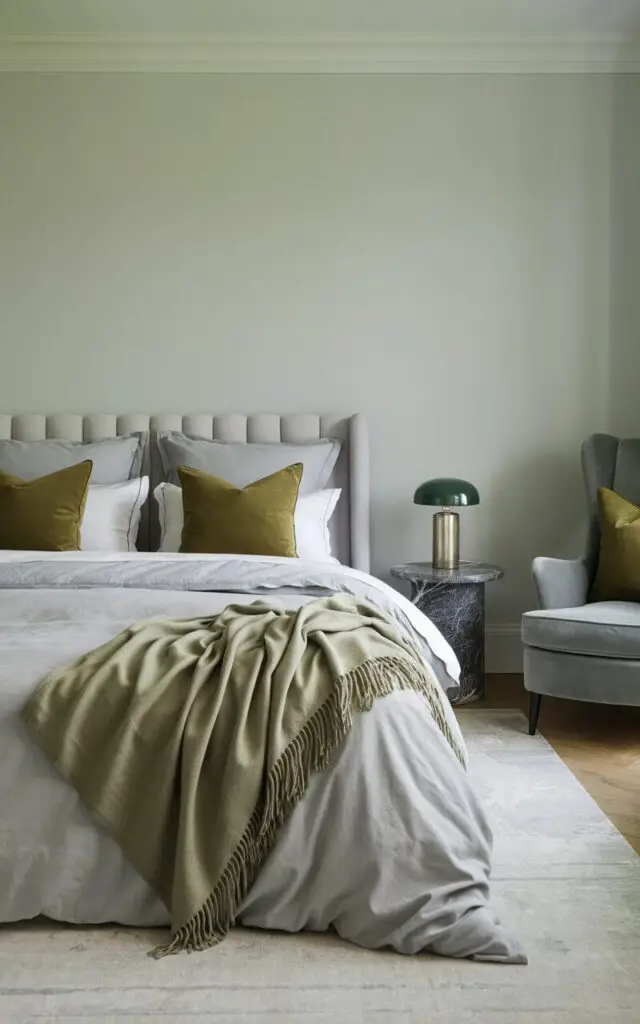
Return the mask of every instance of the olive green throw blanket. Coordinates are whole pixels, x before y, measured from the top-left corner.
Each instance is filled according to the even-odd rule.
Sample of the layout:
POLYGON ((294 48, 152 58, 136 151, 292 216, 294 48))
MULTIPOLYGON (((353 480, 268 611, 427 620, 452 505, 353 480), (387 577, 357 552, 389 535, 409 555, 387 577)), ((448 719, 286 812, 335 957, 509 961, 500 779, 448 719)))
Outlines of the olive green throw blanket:
POLYGON ((462 760, 445 717, 442 691, 417 651, 376 608, 346 595, 316 600, 291 613, 262 603, 229 606, 216 617, 187 620, 154 619, 137 623, 101 647, 49 675, 23 709, 22 716, 36 742, 118 844, 129 861, 166 905, 172 916, 172 940, 153 955, 203 949, 223 939, 274 842, 277 829, 304 794, 312 772, 324 769, 351 726, 353 713, 369 710, 375 699, 401 688, 424 693, 442 732, 462 760))

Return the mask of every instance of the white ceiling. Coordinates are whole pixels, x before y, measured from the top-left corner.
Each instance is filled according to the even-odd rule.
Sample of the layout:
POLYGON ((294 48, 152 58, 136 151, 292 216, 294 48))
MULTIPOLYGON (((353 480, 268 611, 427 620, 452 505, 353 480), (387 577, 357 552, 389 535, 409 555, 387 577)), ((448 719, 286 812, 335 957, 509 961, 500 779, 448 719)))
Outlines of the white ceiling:
POLYGON ((640 33, 640 0, 0 0, 0 34, 85 33, 231 33, 236 34, 409 33, 453 35, 606 34, 627 35, 640 33))

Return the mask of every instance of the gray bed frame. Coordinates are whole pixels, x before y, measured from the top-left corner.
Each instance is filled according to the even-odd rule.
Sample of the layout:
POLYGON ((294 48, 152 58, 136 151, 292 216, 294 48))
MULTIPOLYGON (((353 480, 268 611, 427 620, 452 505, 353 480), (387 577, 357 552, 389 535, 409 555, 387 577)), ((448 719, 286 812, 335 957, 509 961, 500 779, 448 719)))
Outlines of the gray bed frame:
POLYGON ((370 565, 369 502, 369 459, 366 423, 362 415, 274 414, 205 414, 135 414, 117 415, 95 414, 0 414, 0 437, 31 441, 54 438, 76 441, 90 441, 141 432, 150 434, 142 472, 150 475, 150 495, 140 528, 138 547, 142 550, 154 550, 158 545, 158 523, 153 490, 164 477, 155 435, 158 430, 175 430, 202 437, 231 442, 300 443, 331 437, 342 441, 341 453, 329 486, 342 488, 341 498, 331 522, 333 551, 343 564, 368 572, 370 565))

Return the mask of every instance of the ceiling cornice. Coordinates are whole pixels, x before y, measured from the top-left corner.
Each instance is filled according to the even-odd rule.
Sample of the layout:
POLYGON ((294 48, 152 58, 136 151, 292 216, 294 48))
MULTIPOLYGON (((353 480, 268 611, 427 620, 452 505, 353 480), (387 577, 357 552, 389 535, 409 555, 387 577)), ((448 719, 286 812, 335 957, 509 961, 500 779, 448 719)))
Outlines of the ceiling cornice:
POLYGON ((108 34, 50 34, 36 35, 0 35, 0 71, 47 73, 131 72, 192 73, 291 73, 295 74, 380 73, 441 74, 462 73, 548 74, 640 72, 640 37, 602 35, 592 36, 427 36, 421 35, 295 36, 108 34))

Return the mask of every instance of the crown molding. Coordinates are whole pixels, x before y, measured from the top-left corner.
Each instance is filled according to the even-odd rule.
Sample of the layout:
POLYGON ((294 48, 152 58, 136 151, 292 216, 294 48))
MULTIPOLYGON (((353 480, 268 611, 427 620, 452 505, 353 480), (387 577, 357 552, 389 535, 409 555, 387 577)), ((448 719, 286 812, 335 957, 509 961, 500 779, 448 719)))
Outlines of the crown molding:
POLYGON ((418 35, 338 36, 161 35, 151 34, 53 34, 0 36, 0 71, 47 73, 133 72, 192 73, 290 73, 294 74, 381 73, 439 74, 464 73, 547 74, 640 72, 640 37, 607 36, 422 36, 418 35))

